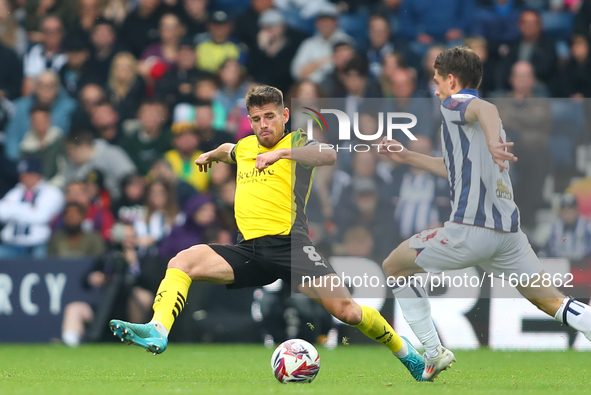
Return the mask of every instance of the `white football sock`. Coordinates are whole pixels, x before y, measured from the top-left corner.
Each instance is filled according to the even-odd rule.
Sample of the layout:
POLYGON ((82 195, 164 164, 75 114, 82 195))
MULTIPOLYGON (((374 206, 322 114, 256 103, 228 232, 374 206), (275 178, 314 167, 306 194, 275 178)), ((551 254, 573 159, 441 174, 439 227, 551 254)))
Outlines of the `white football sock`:
POLYGON ((582 332, 591 341, 591 307, 587 305, 566 296, 554 317, 558 321, 564 323, 577 330, 582 332))
POLYGON ((149 323, 155 324, 154 325, 155 329, 163 336, 166 338, 167 338, 169 333, 167 329, 165 328, 163 324, 158 321, 150 321, 149 323))
POLYGON ((398 358, 402 358, 407 356, 409 352, 408 346, 406 342, 406 341, 403 340, 403 344, 401 350, 400 350, 397 352, 393 352, 394 355, 398 358))
POLYGON ((79 334, 74 331, 66 331, 62 333, 62 340, 67 346, 72 347, 77 347, 80 343, 80 338, 79 334))
POLYGON ((427 293, 422 287, 408 286, 400 288, 394 288, 393 292, 401 308, 404 317, 417 337, 423 345, 427 359, 438 355, 437 346, 442 345, 432 319, 430 305, 427 293))

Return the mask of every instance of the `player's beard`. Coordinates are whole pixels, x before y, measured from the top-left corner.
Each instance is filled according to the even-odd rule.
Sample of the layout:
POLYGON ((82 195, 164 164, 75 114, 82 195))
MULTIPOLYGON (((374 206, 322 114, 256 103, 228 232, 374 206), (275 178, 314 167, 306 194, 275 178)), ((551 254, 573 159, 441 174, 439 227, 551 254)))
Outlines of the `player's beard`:
POLYGON ((271 148, 277 144, 281 138, 276 135, 278 134, 274 131, 266 131, 263 133, 270 133, 262 137, 262 132, 259 132, 259 134, 257 138, 259 145, 263 146, 266 148, 271 148))

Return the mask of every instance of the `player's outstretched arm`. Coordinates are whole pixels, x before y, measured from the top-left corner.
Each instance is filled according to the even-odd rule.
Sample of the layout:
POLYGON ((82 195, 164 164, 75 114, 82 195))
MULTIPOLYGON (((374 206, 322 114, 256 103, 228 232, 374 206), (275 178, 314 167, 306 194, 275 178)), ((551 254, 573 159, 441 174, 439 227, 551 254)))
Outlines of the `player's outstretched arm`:
POLYGON ((390 140, 385 137, 378 146, 378 153, 388 157, 398 163, 408 165, 419 168, 443 178, 447 179, 448 175, 446 166, 442 157, 434 157, 422 154, 409 150, 396 140, 390 140))
POLYGON ((509 168, 507 161, 514 162, 518 160, 513 153, 508 152, 506 148, 514 145, 514 142, 503 142, 500 137, 501 125, 500 117, 497 107, 492 103, 479 99, 474 99, 467 106, 465 114, 465 119, 467 123, 478 121, 484 131, 488 147, 495 163, 499 165, 499 169, 501 172, 509 168))
POLYGON ((301 147, 282 149, 276 150, 257 156, 256 167, 258 170, 262 170, 266 168, 281 159, 287 159, 299 162, 304 165, 313 167, 331 165, 335 163, 337 156, 336 152, 329 144, 311 144, 301 147))
POLYGON ((222 162, 230 164, 235 163, 231 153, 235 146, 235 144, 229 143, 224 143, 217 148, 211 151, 201 154, 195 162, 196 166, 197 164, 200 172, 207 172, 211 167, 214 162, 222 162))

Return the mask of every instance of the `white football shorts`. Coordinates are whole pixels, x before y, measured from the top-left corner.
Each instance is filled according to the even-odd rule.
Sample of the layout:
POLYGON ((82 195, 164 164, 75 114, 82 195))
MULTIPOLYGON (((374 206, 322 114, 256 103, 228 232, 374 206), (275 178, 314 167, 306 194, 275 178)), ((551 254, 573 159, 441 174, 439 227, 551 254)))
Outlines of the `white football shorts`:
POLYGON ((520 275, 524 273, 529 277, 543 270, 540 261, 532 249, 527 237, 521 230, 511 233, 470 225, 461 224, 448 221, 440 228, 426 230, 409 238, 409 246, 417 251, 417 257, 414 262, 427 272, 436 273, 470 267, 479 266, 488 273, 498 276, 504 273, 506 278, 513 273, 520 275))

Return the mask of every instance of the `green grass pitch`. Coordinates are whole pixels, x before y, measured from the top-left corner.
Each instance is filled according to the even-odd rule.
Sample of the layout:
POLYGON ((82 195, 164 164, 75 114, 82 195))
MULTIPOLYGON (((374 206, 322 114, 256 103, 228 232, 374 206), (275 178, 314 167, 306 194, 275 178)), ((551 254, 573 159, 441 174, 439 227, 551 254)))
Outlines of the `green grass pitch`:
POLYGON ((435 383, 416 383, 399 362, 383 347, 355 345, 341 346, 335 350, 319 349, 321 357, 321 370, 312 384, 280 384, 273 376, 270 367, 271 350, 258 345, 205 345, 172 343, 163 355, 154 356, 137 347, 120 344, 85 345, 73 350, 61 345, 0 345, 0 394, 109 394, 293 394, 444 394, 574 394, 591 393, 591 354, 572 351, 564 352, 499 352, 483 349, 476 351, 456 351, 457 361, 450 370, 443 372, 435 383))

